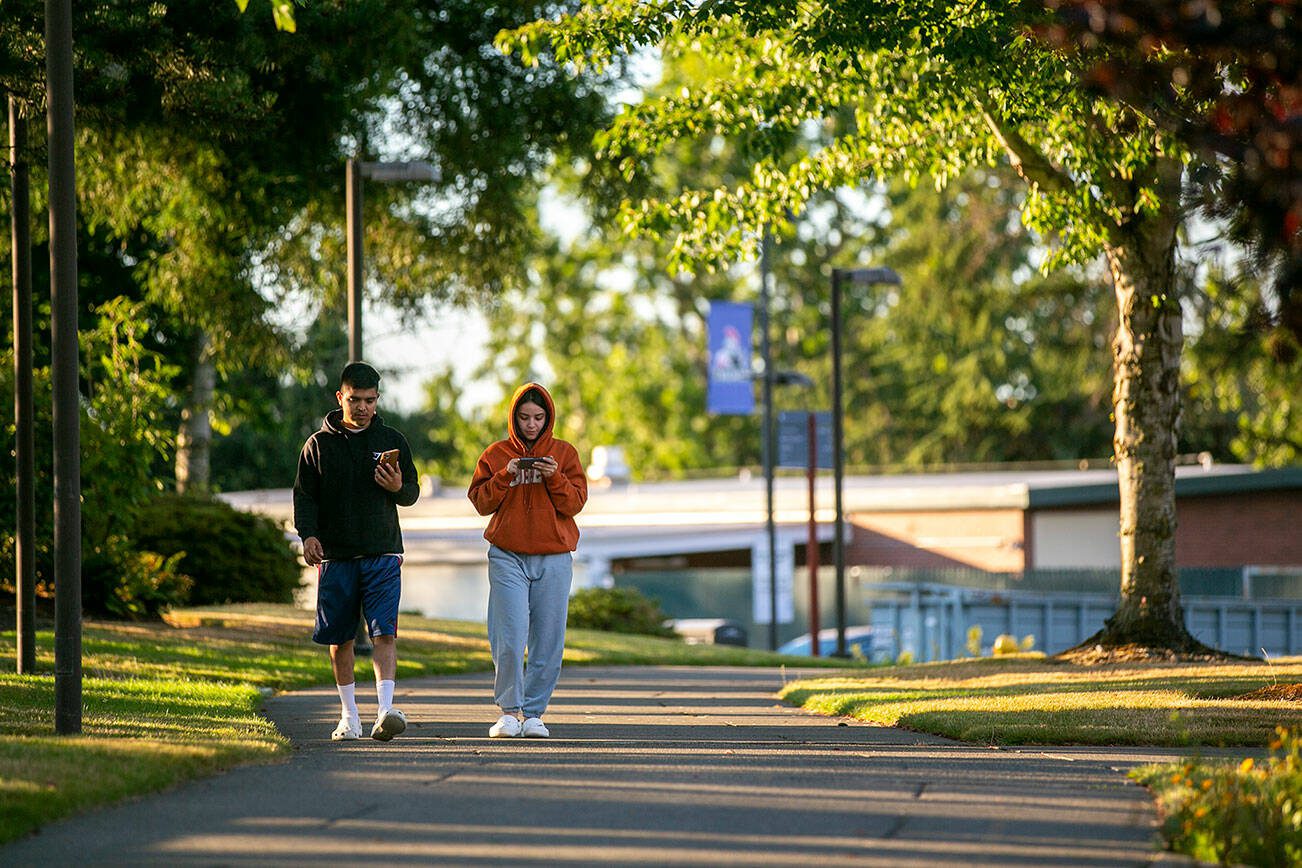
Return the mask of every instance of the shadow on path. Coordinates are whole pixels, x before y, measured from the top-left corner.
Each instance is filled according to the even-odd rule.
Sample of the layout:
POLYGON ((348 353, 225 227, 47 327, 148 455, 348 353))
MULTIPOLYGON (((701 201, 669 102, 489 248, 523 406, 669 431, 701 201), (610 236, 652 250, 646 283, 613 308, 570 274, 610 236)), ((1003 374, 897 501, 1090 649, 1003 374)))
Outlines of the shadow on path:
POLYGON ((396 701, 411 721, 406 734, 391 742, 329 742, 339 705, 332 688, 282 695, 267 702, 267 713, 296 745, 290 762, 245 768, 136 802, 64 822, 0 851, 0 864, 189 864, 242 865, 336 863, 544 864, 937 865, 1144 865, 1156 858, 1153 809, 1145 791, 1127 781, 1117 768, 1170 755, 1093 749, 995 750, 897 730, 815 716, 780 705, 773 697, 784 676, 776 670, 569 666, 547 717, 552 739, 487 739, 487 728, 496 717, 488 674, 400 681, 396 701))

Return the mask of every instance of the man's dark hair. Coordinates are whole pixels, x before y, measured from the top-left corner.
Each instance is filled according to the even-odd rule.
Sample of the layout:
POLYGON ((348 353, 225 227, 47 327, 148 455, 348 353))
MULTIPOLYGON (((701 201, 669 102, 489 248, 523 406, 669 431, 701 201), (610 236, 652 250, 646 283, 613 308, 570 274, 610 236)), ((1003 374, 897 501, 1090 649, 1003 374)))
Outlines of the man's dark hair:
POLYGON ((340 376, 340 389, 348 385, 354 389, 378 389, 380 380, 378 372, 369 364, 362 362, 352 362, 345 366, 340 376))

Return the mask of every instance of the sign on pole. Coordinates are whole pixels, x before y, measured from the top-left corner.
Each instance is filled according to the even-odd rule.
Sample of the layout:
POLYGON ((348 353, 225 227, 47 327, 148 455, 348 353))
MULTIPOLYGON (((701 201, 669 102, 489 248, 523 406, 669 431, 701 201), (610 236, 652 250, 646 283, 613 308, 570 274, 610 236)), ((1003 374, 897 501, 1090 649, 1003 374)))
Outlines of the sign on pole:
POLYGON ((707 394, 707 411, 713 414, 730 415, 751 415, 755 409, 752 369, 752 332, 753 310, 751 304, 713 301, 710 306, 708 336, 709 360, 707 394))
MULTIPOLYGON (((784 411, 778 415, 778 467, 807 469, 809 464, 808 443, 808 421, 811 413, 807 411, 784 411)), ((833 469, 832 428, 830 411, 813 412, 816 429, 815 442, 817 453, 817 468, 833 469)))

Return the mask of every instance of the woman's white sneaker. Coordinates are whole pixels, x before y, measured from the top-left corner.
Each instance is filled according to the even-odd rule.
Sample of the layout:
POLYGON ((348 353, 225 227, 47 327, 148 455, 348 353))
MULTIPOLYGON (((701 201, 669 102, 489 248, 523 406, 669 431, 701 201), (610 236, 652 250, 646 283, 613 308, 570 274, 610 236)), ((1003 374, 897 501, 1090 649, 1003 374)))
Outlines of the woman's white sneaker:
POLYGON ((525 720, 521 729, 521 736, 528 738, 549 738, 549 732, 541 719, 536 717, 530 717, 525 720))
POLYGON ((489 734, 490 738, 518 737, 521 733, 521 725, 519 720, 516 716, 503 714, 497 722, 490 727, 489 734))

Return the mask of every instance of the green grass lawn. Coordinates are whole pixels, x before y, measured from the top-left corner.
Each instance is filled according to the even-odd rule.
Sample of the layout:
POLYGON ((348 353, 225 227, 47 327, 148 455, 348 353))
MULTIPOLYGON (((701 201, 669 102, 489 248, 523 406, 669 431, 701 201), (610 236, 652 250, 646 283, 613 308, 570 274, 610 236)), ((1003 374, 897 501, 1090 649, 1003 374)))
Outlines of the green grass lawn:
MULTIPOLYGON (((53 634, 38 631, 38 674, 17 676, 11 654, 0 665, 0 842, 13 840, 57 818, 247 762, 274 761, 287 754, 288 743, 259 711, 265 694, 331 682, 325 649, 310 642, 313 613, 288 606, 245 605, 177 611, 166 624, 89 621, 83 625, 83 734, 76 736, 54 736, 53 634)), ((687 645, 677 640, 573 630, 567 633, 566 664, 773 665, 792 662, 790 657, 726 646, 687 645)), ((404 616, 400 618, 398 678, 492 670, 484 624, 404 616)), ((357 670, 363 684, 373 678, 370 659, 360 658, 357 670)), ((4 648, 14 648, 15 634, 0 633, 4 648)))
POLYGON ((1065 744, 1265 747, 1277 725, 1302 728, 1302 703, 1248 695, 1274 684, 1302 682, 1302 657, 1265 662, 1111 664, 1085 667, 1029 654, 865 670, 859 673, 798 681, 787 685, 780 695, 787 701, 813 711, 926 732, 972 742, 994 744, 1065 744))

